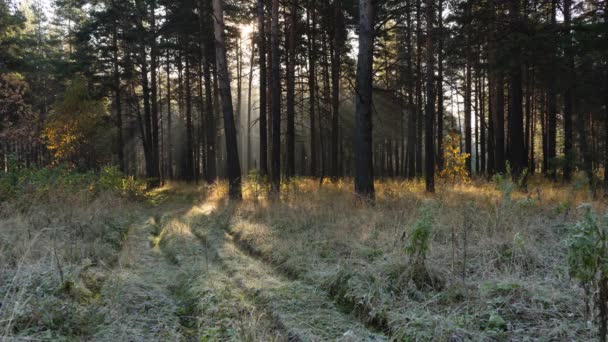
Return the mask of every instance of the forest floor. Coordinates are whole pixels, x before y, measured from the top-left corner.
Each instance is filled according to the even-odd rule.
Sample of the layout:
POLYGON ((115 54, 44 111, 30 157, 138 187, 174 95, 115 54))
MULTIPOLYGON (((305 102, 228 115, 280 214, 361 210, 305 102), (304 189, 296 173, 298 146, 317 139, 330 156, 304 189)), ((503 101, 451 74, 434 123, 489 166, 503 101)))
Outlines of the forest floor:
POLYGON ((347 182, 320 185, 313 180, 297 179, 283 187, 281 201, 265 198, 266 188, 252 181, 245 184, 245 199, 240 203, 229 203, 224 184, 206 187, 173 184, 148 193, 145 201, 130 201, 101 196, 83 205, 74 200, 72 212, 57 209, 71 203, 48 203, 18 214, 5 207, 0 218, 0 260, 7 265, 0 268, 0 334, 4 339, 149 341, 156 340, 212 341, 221 340, 248 341, 327 341, 437 340, 441 341, 492 340, 592 340, 594 329, 588 319, 584 290, 568 276, 566 242, 569 227, 582 217, 577 205, 590 202, 599 214, 607 208, 602 198, 591 194, 581 182, 567 185, 532 181, 525 190, 506 180, 440 186, 436 195, 424 195, 422 182, 379 182, 375 206, 358 202, 347 182), (70 239, 60 237, 61 229, 75 229, 70 239), (428 241, 414 238, 428 233, 428 241))

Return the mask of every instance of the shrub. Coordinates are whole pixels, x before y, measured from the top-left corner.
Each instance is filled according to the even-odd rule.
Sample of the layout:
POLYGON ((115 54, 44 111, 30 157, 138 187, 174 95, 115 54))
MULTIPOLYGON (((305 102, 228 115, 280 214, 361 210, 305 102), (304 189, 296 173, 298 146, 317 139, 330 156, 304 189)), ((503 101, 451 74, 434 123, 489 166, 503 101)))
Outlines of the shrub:
POLYGON ((589 204, 581 205, 585 212, 583 219, 575 224, 572 228, 568 241, 568 262, 570 269, 570 275, 581 282, 587 294, 595 293, 594 306, 598 313, 597 319, 599 326, 600 341, 606 341, 606 336, 608 332, 608 213, 599 221, 589 204))
POLYGON ((443 146, 444 154, 443 156, 444 160, 444 168, 439 174, 440 177, 453 182, 462 181, 460 182, 467 181, 469 177, 466 166, 466 162, 470 155, 470 154, 461 152, 460 145, 461 138, 459 133, 452 129, 445 138, 443 146))
POLYGON ((406 252, 416 265, 423 267, 426 259, 426 255, 430 247, 431 238, 433 221, 433 211, 431 205, 425 205, 420 210, 420 216, 413 225, 409 238, 409 242, 405 249, 406 252))

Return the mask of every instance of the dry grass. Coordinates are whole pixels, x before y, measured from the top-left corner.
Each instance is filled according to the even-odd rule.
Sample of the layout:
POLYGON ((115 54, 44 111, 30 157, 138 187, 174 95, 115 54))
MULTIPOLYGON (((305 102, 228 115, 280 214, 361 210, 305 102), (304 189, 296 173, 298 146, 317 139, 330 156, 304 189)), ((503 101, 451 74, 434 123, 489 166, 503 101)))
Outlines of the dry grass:
MULTIPOLYGON (((139 263, 142 242, 123 240, 131 223, 144 209, 142 203, 129 202, 114 194, 60 193, 28 202, 25 198, 0 204, 0 337, 24 337, 41 339, 88 338, 112 339, 117 330, 107 324, 112 316, 133 318, 124 336, 138 331, 137 310, 156 302, 167 310, 157 312, 169 324, 168 331, 187 338, 258 341, 286 339, 273 311, 293 313, 311 311, 305 295, 293 295, 321 286, 344 311, 353 311, 364 322, 388 333, 394 340, 592 340, 594 336, 585 311, 585 295, 577 283, 569 279, 566 261, 568 227, 579 218, 578 204, 591 203, 599 213, 606 211, 606 202, 594 198, 581 179, 567 185, 532 179, 524 192, 509 182, 478 181, 461 185, 439 184, 436 195, 425 194, 423 182, 385 181, 376 183, 377 201, 373 207, 356 199, 349 179, 320 186, 316 180, 298 179, 283 185, 280 202, 264 196, 266 187, 252 182, 245 183, 244 202, 228 205, 226 183, 207 188, 175 183, 149 193, 148 199, 157 209, 145 209, 153 218, 146 229, 153 251, 166 257, 167 263, 149 260, 159 279, 153 287, 139 263), (415 226, 420 223, 422 210, 429 211, 430 243, 422 271, 406 251, 415 226), (229 257, 225 242, 234 241, 255 258, 229 257), (272 265, 286 277, 279 277, 266 265, 256 263, 256 257, 272 265), (280 281, 285 291, 264 287, 272 281, 280 281), (119 293, 128 293, 129 302, 114 296, 119 293), (278 302, 293 298, 289 308, 278 302), (113 309, 112 300, 123 305, 113 309), (231 234, 228 241, 222 232, 231 234)), ((330 322, 331 318, 318 313, 297 319, 330 322)))
POLYGON ((23 336, 31 338, 61 338, 65 336, 88 336, 100 317, 92 304, 96 299, 106 270, 117 261, 117 254, 134 214, 135 205, 123 199, 112 191, 93 195, 86 190, 75 193, 55 191, 42 196, 23 197, 0 204, 0 337, 5 338, 23 336))
POLYGON ((283 188, 281 201, 273 201, 248 193, 234 218, 230 229, 242 244, 289 275, 323 286, 340 302, 359 313, 362 319, 388 331, 395 339, 447 340, 451 338, 469 340, 492 339, 522 340, 526 338, 556 340, 578 340, 593 339, 585 315, 584 294, 575 282, 570 280, 565 260, 567 228, 581 214, 575 209, 580 203, 591 202, 601 213, 606 203, 594 199, 580 181, 569 185, 555 184, 537 179, 530 180, 527 192, 517 190, 515 185, 505 181, 500 183, 480 181, 459 185, 442 184, 435 195, 427 195, 421 182, 386 181, 377 183, 377 201, 373 207, 360 203, 353 194, 350 179, 320 186, 313 180, 297 179, 283 188), (432 212, 430 249, 426 257, 426 274, 422 278, 404 249, 409 243, 412 228, 423 206, 432 212))

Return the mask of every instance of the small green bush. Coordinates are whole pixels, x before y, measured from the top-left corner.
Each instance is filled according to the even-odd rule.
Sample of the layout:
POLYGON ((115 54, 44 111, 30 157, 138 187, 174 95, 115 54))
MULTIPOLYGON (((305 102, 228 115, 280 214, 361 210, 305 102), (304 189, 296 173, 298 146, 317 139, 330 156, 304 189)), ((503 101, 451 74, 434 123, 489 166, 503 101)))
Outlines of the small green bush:
POLYGON ((405 249, 406 253, 410 256, 416 265, 422 266, 425 262, 427 253, 430 247, 432 231, 432 226, 434 221, 433 216, 433 210, 430 205, 426 205, 420 208, 420 217, 417 219, 412 228, 409 237, 409 242, 405 249))
POLYGON ((571 228, 571 232, 567 241, 568 247, 568 262, 571 276, 579 280, 588 294, 595 294, 594 299, 595 308, 598 312, 597 319, 599 327, 599 335, 601 341, 606 341, 606 335, 608 331, 608 213, 600 220, 594 212, 590 204, 585 204, 580 206, 585 212, 582 220, 578 222, 571 228))

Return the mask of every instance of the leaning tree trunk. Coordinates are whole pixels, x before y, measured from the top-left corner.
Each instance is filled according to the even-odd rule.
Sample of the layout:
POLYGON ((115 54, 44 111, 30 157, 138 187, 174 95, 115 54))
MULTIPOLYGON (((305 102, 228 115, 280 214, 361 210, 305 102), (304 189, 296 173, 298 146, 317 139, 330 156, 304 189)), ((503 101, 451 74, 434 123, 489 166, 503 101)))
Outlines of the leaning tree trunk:
POLYGON ((374 185, 372 141, 372 82, 374 28, 374 7, 373 0, 359 0, 359 47, 356 77, 356 107, 355 118, 356 122, 355 143, 355 191, 359 195, 373 200, 375 196, 374 185))
POLYGON ((242 198, 241 183, 241 174, 239 162, 236 132, 232 102, 232 97, 230 87, 230 82, 227 65, 224 41, 224 22, 222 4, 222 0, 213 0, 214 26, 216 56, 216 60, 218 79, 220 86, 220 92, 224 124, 227 154, 227 169, 229 184, 229 195, 231 199, 238 199, 242 198))

